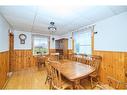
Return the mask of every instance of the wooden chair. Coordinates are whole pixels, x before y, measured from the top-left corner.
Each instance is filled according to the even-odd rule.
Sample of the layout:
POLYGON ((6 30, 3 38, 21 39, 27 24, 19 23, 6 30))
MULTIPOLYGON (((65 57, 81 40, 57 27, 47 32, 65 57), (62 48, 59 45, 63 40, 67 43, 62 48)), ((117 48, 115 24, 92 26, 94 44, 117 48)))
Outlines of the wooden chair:
POLYGON ((84 57, 85 59, 85 54, 79 54, 77 57, 77 61, 81 63, 83 63, 84 57))
POLYGON ((104 90, 110 90, 119 89, 121 84, 123 84, 118 80, 117 80, 114 78, 110 76, 107 77, 108 84, 103 84, 101 85, 97 84, 96 87, 97 88, 104 90))
POLYGON ((82 62, 82 56, 80 54, 76 56, 76 61, 78 62, 82 62))
POLYGON ((47 58, 49 62, 50 61, 58 61, 58 60, 57 56, 51 55, 47 58))
MULTIPOLYGON (((52 67, 51 71, 52 69, 51 73, 52 71, 51 77, 52 75, 52 89, 58 89, 56 90, 65 89, 70 89, 68 88, 72 89, 72 84, 71 83, 67 81, 63 81, 62 78, 61 74, 58 69, 57 67, 57 69, 52 66, 52 67)), ((55 64, 57 63, 52 63, 55 64)))
POLYGON ((72 60, 73 53, 68 53, 68 59, 71 60, 72 60))
POLYGON ((52 85, 51 86, 52 80, 51 73, 52 75, 51 70, 51 66, 49 60, 48 62, 48 58, 45 62, 46 69, 47 71, 47 75, 45 83, 46 85, 47 81, 49 85, 49 89, 51 89, 52 85))
POLYGON ((69 60, 76 61, 77 60, 76 57, 77 54, 76 53, 72 53, 72 52, 68 54, 69 57, 68 58, 69 60))
POLYGON ((85 55, 83 58, 85 64, 89 65, 91 61, 91 57, 85 55))
POLYGON ((82 54, 82 58, 81 63, 86 64, 87 62, 87 55, 86 54, 82 54))
POLYGON ((50 56, 52 59, 58 61, 59 59, 59 53, 51 53, 50 56))
POLYGON ((68 56, 66 55, 61 55, 61 59, 64 60, 68 60, 68 56))
POLYGON ((93 82, 94 82, 93 79, 96 79, 97 83, 99 81, 98 77, 99 78, 98 72, 99 74, 99 69, 102 59, 102 57, 100 56, 91 56, 91 58, 89 64, 90 66, 95 67, 95 71, 91 74, 89 75, 91 83, 91 88, 93 88, 94 87, 93 82))
POLYGON ((38 57, 37 55, 37 62, 38 68, 41 68, 42 64, 45 66, 45 56, 43 56, 39 55, 38 57))
POLYGON ((77 61, 77 55, 78 54, 74 53, 72 55, 72 61, 77 61))

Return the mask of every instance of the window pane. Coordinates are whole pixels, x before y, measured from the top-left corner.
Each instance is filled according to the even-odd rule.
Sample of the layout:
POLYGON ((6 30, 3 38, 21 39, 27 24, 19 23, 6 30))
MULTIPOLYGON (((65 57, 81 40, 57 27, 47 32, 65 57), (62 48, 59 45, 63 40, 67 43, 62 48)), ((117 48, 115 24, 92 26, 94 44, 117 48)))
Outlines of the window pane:
POLYGON ((91 32, 89 31, 90 32, 86 31, 88 32, 84 31, 80 31, 82 32, 74 32, 74 52, 77 53, 89 54, 93 53, 90 51, 92 51, 91 46, 91 32))
POLYGON ((91 54, 91 46, 80 46, 80 50, 79 53, 87 54, 91 54))
POLYGON ((42 36, 33 36, 33 54, 36 54, 34 55, 39 54, 43 54, 41 55, 45 54, 48 54, 49 53, 48 44, 49 40, 48 37, 42 36))

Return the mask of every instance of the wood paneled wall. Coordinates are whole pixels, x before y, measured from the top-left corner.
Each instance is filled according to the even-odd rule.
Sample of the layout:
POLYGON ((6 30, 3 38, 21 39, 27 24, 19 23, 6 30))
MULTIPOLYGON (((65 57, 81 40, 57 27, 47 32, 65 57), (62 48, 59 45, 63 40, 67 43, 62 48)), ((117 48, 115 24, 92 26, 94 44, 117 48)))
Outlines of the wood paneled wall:
POLYGON ((127 70, 127 53, 125 52, 121 52, 105 51, 94 51, 93 53, 94 55, 98 55, 102 56, 102 62, 100 68, 100 81, 104 82, 102 83, 107 83, 107 76, 110 76, 122 82, 127 82, 126 75, 125 77, 125 73, 127 70))
POLYGON ((56 49, 51 49, 50 48, 49 53, 55 53, 56 51, 56 49))
POLYGON ((125 81, 127 84, 127 51, 125 54, 125 81))
POLYGON ((7 74, 9 71, 9 52, 7 51, 5 52, 0 52, 0 89, 3 87, 7 79, 7 74))
POLYGON ((12 69, 13 71, 17 71, 23 69, 27 69, 25 68, 31 67, 36 65, 35 59, 32 53, 32 50, 14 50, 14 56, 12 65, 12 69))
MULTIPOLYGON (((14 51, 13 56, 13 61, 11 67, 12 65, 11 69, 12 67, 12 71, 16 71, 29 68, 30 67, 36 66, 37 64, 37 60, 36 56, 33 56, 32 50, 14 50, 13 53, 14 51)), ((50 51, 50 53, 54 53, 57 51, 54 49, 50 49, 49 53, 50 51)))

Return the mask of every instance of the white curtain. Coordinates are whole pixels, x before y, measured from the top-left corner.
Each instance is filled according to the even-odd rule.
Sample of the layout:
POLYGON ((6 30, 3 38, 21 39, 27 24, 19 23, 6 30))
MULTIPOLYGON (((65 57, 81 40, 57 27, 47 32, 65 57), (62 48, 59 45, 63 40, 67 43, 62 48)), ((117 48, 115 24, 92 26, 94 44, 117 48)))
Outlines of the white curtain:
POLYGON ((83 31, 78 31, 73 33, 74 41, 74 52, 78 54, 91 54, 92 53, 91 40, 91 29, 83 31))

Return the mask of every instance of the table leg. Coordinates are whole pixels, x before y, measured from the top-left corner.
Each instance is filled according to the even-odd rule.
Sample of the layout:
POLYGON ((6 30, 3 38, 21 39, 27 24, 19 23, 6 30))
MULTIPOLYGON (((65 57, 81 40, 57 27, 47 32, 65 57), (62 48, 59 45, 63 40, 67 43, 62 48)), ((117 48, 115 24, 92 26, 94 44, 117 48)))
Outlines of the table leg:
POLYGON ((75 80, 73 85, 73 89, 83 89, 83 88, 80 84, 80 80, 75 80))
POLYGON ((76 80, 78 81, 75 81, 75 88, 78 89, 79 89, 80 80, 76 80))

